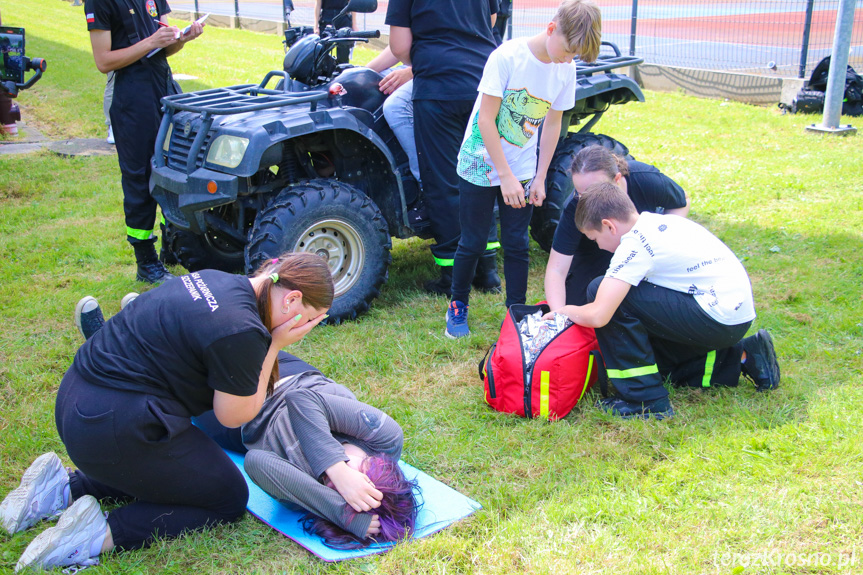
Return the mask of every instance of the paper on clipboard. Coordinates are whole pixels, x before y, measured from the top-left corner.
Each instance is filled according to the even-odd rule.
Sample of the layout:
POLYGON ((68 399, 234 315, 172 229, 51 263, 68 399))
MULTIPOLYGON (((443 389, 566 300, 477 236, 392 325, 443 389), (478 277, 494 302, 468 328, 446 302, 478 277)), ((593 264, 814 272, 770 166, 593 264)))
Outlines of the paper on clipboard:
MULTIPOLYGON (((191 29, 192 25, 190 24, 183 29, 177 37, 178 40, 180 36, 187 34, 191 29)), ((209 17, 209 14, 205 14, 205 15, 195 21, 194 23, 203 24, 205 20, 209 17)), ((163 49, 161 48, 156 48, 147 54, 147 58, 151 57, 163 49)))

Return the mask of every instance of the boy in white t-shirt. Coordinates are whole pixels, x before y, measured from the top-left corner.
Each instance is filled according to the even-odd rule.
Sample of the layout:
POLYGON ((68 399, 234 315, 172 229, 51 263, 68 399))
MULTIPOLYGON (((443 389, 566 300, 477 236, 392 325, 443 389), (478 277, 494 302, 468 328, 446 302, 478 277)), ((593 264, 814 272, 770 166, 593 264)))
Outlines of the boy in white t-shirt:
POLYGON ((580 196, 574 223, 583 234, 613 255, 605 277, 596 278, 588 287, 588 304, 557 309, 579 325, 595 328, 603 359, 618 396, 600 400, 599 407, 617 416, 669 418, 674 413, 662 382, 667 378, 679 386, 708 387, 715 385, 736 386, 741 373, 754 381, 759 392, 777 388, 780 374, 772 339, 765 329, 743 339, 756 315, 748 273, 728 247, 702 226, 683 217, 645 212, 639 215, 629 197, 612 183, 593 184, 580 196))
POLYGON ((601 12, 590 0, 564 0, 553 19, 542 32, 533 37, 505 42, 489 56, 478 88, 479 92, 458 157, 459 191, 461 234, 453 265, 452 296, 447 313, 446 335, 453 338, 469 335, 467 319, 469 293, 478 260, 487 248, 488 231, 494 220, 494 204, 498 203, 506 283, 506 306, 525 302, 528 270, 528 229, 533 205, 540 206, 545 198, 546 172, 560 136, 562 112, 575 106, 576 66, 572 59, 577 55, 585 62, 595 61, 601 44, 601 12), (537 163, 537 133, 543 124, 537 163))

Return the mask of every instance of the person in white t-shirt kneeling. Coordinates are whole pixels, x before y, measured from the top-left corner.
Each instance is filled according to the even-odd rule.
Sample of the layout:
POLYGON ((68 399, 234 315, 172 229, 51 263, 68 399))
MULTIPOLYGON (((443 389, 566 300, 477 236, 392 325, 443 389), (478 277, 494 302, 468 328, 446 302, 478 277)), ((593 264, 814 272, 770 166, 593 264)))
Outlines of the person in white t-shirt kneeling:
POLYGON ((601 183, 590 186, 579 198, 574 223, 585 236, 613 255, 607 272, 589 285, 587 305, 562 307, 554 311, 564 313, 576 324, 594 328, 609 378, 618 394, 601 400, 597 406, 616 416, 664 419, 675 414, 663 383, 667 378, 675 384, 695 387, 736 386, 741 373, 754 382, 759 392, 777 388, 781 377, 771 336, 763 328, 750 337, 744 337, 756 317, 751 286, 746 270, 728 247, 701 225, 679 216, 637 212, 630 198, 614 184, 601 183))

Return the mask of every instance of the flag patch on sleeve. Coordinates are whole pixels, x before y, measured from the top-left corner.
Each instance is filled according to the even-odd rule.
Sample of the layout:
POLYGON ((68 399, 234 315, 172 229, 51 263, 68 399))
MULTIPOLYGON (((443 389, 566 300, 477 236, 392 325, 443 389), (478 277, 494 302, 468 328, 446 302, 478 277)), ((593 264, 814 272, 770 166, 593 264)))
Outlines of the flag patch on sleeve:
POLYGON ((86 14, 86 19, 87 23, 93 23, 95 22, 95 18, 93 13, 90 13, 86 14))

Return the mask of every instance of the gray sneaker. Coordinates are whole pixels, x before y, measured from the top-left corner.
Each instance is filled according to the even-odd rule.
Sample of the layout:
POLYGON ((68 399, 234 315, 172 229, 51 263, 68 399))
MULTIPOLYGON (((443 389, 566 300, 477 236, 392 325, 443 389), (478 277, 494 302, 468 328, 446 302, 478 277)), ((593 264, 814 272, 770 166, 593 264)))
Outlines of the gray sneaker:
POLYGON ((96 499, 88 494, 76 500, 61 516, 56 526, 46 530, 36 537, 24 551, 15 568, 16 573, 25 569, 46 570, 54 568, 75 565, 84 566, 99 565, 98 556, 107 531, 107 521, 96 499), (96 548, 95 554, 91 551, 96 548))
POLYGON ((69 483, 68 473, 55 453, 49 452, 38 457, 24 473, 19 487, 9 493, 0 505, 0 524, 10 535, 24 530, 44 519, 56 516, 68 506, 67 488, 69 483))
POLYGON ((134 301, 140 294, 136 292, 130 292, 124 296, 121 300, 120 305, 120 310, 124 309, 134 301))

